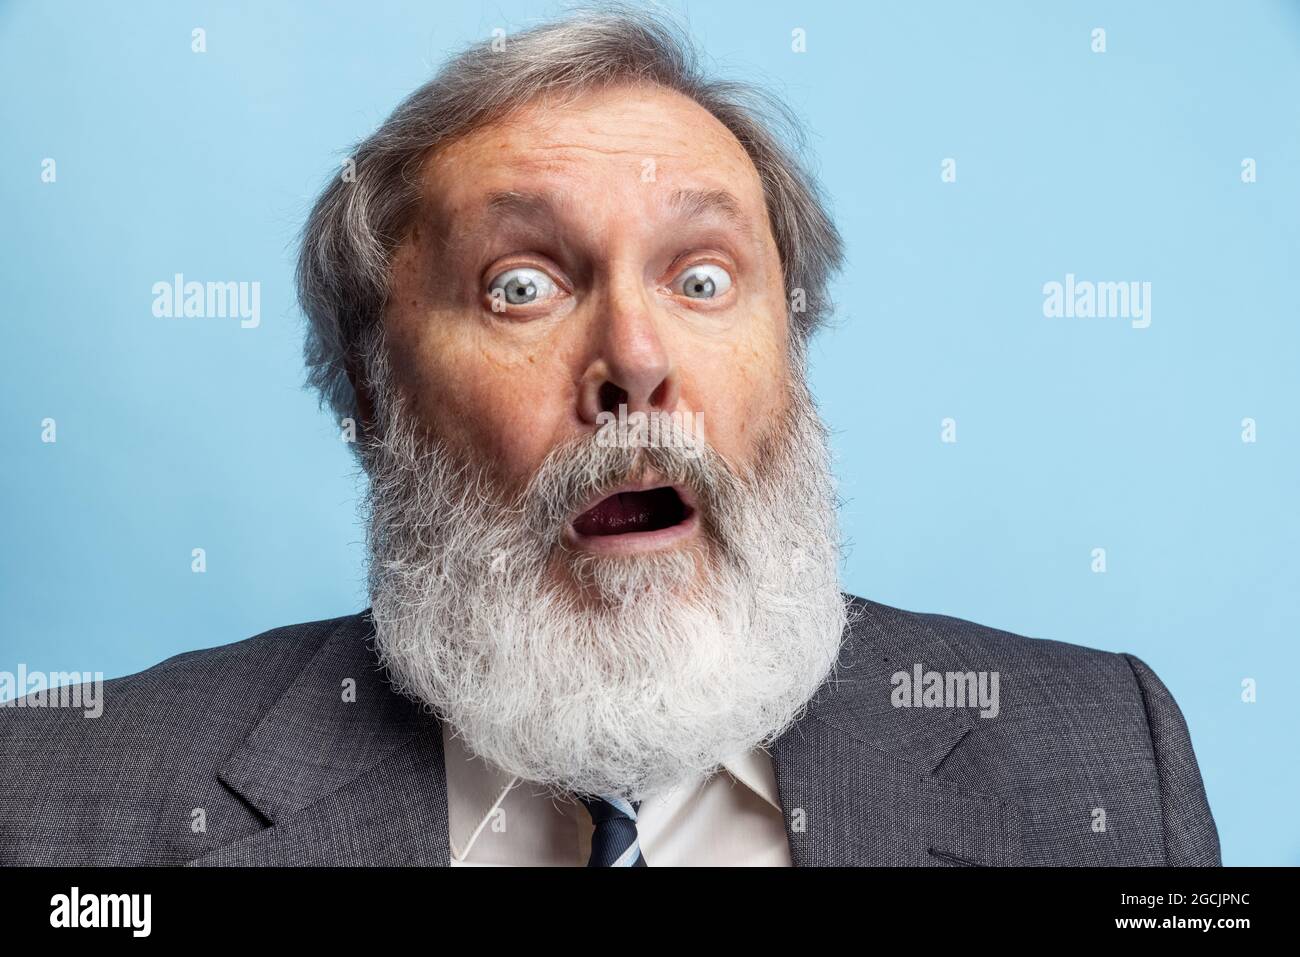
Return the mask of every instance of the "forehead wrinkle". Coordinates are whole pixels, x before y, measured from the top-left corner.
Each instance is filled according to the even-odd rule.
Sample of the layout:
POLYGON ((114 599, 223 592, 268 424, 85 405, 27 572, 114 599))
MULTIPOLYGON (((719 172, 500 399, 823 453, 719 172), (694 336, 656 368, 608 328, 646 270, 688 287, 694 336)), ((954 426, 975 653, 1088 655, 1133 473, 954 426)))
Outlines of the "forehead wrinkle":
MULTIPOLYGON (((529 148, 536 153, 560 154, 560 159, 536 159, 538 163, 555 162, 566 162, 566 157, 562 154, 573 153, 592 153, 604 157, 634 156, 638 157, 649 156, 668 158, 686 154, 686 149, 673 150, 666 148, 662 142, 658 142, 655 148, 624 146, 613 146, 603 147, 592 144, 566 142, 564 143, 542 143, 534 144, 529 148)), ((634 134, 622 133, 619 141, 625 143, 630 139, 636 139, 634 134)))

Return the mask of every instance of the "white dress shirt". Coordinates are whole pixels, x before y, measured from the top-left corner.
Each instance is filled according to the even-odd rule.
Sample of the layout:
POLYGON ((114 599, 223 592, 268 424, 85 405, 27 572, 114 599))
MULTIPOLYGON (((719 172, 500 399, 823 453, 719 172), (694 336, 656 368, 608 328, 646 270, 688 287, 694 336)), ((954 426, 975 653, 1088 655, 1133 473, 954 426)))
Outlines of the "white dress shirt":
MULTIPOLYGON (((637 824, 640 846, 648 866, 791 866, 791 858, 771 759, 763 749, 754 749, 724 762, 721 770, 659 794, 647 796, 639 808, 637 824)), ((444 721, 443 734, 448 796, 451 866, 586 866, 594 827, 586 809, 574 799, 554 800, 541 788, 501 771, 469 753, 444 721)))

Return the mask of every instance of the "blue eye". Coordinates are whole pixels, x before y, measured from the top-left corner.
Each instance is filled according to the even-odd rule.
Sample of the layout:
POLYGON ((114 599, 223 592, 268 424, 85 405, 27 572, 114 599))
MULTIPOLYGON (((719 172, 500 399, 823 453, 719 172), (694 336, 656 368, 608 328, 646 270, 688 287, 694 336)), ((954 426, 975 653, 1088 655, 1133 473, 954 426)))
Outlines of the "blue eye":
POLYGON ((534 268, 521 267, 510 269, 497 275, 490 283, 488 289, 489 294, 494 300, 498 299, 507 305, 524 305, 553 297, 558 290, 556 285, 545 272, 534 268))
POLYGON ((689 298, 702 299, 709 299, 723 294, 731 287, 732 279, 728 272, 720 266, 710 263, 701 263, 687 269, 674 280, 672 287, 675 291, 689 298))

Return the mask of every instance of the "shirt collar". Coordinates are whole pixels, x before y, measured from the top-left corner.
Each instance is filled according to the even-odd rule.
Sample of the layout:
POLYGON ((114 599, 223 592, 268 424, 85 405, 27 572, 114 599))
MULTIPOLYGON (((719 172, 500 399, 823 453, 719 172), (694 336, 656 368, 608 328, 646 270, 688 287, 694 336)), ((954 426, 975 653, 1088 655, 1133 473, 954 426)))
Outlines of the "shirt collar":
MULTIPOLYGON (((495 767, 469 752, 461 738, 443 721, 443 740, 447 777, 448 807, 451 856, 462 861, 510 790, 522 780, 495 767)), ((759 747, 733 756, 722 763, 722 767, 736 781, 744 785, 778 811, 782 812, 773 768, 768 753, 759 747)))

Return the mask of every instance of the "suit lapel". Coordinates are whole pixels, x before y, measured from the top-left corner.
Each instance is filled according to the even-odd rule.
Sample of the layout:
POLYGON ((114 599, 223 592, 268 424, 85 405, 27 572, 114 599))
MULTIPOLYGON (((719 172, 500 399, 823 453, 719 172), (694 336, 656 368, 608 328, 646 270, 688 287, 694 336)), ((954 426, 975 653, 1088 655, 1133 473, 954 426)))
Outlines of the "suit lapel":
POLYGON ((190 863, 199 866, 248 865, 446 865, 449 861, 447 801, 441 731, 438 720, 390 689, 369 643, 374 634, 366 613, 343 619, 283 695, 221 767, 218 778, 258 812, 270 826, 207 853, 190 863))
POLYGON ((810 703, 807 713, 772 745, 771 752, 795 866, 899 866, 1008 865, 1020 862, 1020 810, 1010 802, 962 787, 935 775, 937 768, 962 742, 976 721, 967 710, 895 708, 890 705, 891 675, 919 661, 941 667, 954 656, 942 641, 928 632, 891 635, 876 622, 865 603, 854 603, 856 621, 848 629, 837 670, 810 703))

